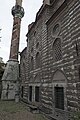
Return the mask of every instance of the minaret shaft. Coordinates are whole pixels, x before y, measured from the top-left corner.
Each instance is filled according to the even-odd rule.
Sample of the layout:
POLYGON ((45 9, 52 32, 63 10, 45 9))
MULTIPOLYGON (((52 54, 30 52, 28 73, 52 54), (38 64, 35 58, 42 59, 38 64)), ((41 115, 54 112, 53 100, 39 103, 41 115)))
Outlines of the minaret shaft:
POLYGON ((16 4, 17 5, 13 6, 12 10, 13 20, 13 26, 12 33, 11 44, 10 51, 9 62, 8 60, 7 65, 2 78, 2 92, 1 99, 4 100, 13 100, 18 101, 19 99, 19 70, 18 55, 19 49, 20 33, 21 19, 24 15, 24 10, 22 6, 22 0, 16 0, 16 4))
POLYGON ((22 6, 22 0, 16 0, 16 5, 18 5, 22 6))
POLYGON ((21 23, 21 19, 24 15, 24 9, 22 7, 22 0, 16 0, 16 5, 12 8, 13 22, 12 36, 11 42, 10 53, 9 60, 13 59, 18 60, 19 44, 20 38, 20 31, 21 23))
POLYGON ((10 55, 9 59, 14 59, 18 60, 19 44, 20 36, 20 29, 21 23, 21 19, 20 19, 16 17, 14 19, 13 26, 12 35, 11 44, 10 51, 10 55))

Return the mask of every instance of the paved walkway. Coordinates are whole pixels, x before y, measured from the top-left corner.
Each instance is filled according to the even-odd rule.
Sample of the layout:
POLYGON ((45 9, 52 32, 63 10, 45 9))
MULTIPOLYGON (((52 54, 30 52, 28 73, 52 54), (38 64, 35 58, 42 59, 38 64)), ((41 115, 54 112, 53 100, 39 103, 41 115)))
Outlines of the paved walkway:
POLYGON ((19 103, 18 104, 14 102, 9 102, 11 101, 7 102, 8 101, 4 102, 6 101, 0 101, 0 120, 47 120, 43 115, 37 114, 33 114, 27 110, 27 108, 25 104, 19 103))

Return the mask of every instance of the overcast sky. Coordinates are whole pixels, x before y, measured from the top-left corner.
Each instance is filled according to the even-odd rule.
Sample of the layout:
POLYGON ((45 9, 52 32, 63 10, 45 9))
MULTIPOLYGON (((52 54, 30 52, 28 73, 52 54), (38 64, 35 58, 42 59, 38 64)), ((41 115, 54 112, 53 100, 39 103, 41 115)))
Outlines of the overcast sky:
MULTIPOLYGON (((13 21, 13 16, 11 14, 11 9, 15 4, 15 0, 0 0, 0 29, 3 29, 0 32, 0 37, 3 37, 1 38, 0 47, 0 57, 2 57, 4 62, 7 62, 9 58, 10 49, 11 37, 12 33, 13 21)), ((23 6, 25 11, 25 15, 23 19, 22 17, 21 29, 20 42, 20 51, 19 49, 20 53, 26 45, 26 36, 25 36, 27 32, 28 28, 28 24, 29 24, 34 21, 35 21, 36 13, 39 9, 42 4, 43 0, 23 0, 23 6)))

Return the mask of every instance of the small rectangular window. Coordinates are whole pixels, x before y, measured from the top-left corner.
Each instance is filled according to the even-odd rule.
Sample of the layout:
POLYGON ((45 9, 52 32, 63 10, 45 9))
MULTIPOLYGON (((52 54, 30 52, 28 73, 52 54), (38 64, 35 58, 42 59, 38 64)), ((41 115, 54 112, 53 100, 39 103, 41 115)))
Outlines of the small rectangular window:
POLYGON ((35 101, 38 102, 39 102, 39 87, 37 85, 35 88, 35 101))
POLYGON ((32 101, 32 86, 29 86, 29 101, 32 101))
POLYGON ((55 108, 58 108, 64 110, 64 88, 62 87, 56 87, 54 88, 55 98, 55 108))

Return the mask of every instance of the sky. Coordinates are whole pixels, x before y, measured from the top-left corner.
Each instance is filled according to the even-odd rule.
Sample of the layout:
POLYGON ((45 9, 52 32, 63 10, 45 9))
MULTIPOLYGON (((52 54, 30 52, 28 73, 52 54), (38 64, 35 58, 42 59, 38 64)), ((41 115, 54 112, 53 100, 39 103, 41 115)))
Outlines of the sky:
MULTIPOLYGON (((0 32, 1 41, 0 44, 0 57, 2 57, 4 62, 6 63, 9 59, 10 47, 12 32, 13 22, 13 16, 11 14, 11 10, 12 8, 15 4, 15 0, 0 0, 0 29, 3 29, 0 32)), ((43 1, 44 0, 23 0, 23 5, 22 5, 25 11, 25 14, 23 18, 22 17, 21 27, 20 42, 19 50, 20 52, 27 46, 26 39, 26 35, 28 31, 28 26, 30 23, 35 21, 36 14, 41 6, 43 1)))

